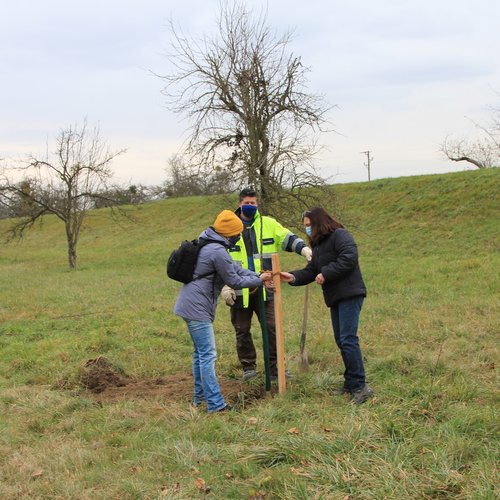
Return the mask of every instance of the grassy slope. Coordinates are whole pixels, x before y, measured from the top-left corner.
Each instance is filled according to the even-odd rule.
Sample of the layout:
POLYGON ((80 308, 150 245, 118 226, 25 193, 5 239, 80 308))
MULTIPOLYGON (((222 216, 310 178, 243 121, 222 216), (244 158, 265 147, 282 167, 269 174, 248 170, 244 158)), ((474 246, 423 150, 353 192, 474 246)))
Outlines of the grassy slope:
MULTIPOLYGON (((79 393, 76 382, 81 364, 102 353, 134 377, 149 377, 189 371, 191 347, 180 320, 171 314, 178 286, 164 278, 166 251, 212 222, 222 203, 218 198, 168 200, 147 205, 133 212, 138 223, 109 221, 100 210, 89 221, 79 243, 79 271, 67 270, 63 227, 51 217, 19 243, 0 248, 0 440, 0 497, 5 498, 199 498, 196 480, 203 477, 216 498, 246 498, 266 494, 268 498, 368 498, 395 497, 494 498, 497 475, 496 380, 499 299, 498 256, 500 170, 492 170, 386 180, 339 186, 345 220, 356 236, 369 295, 363 310, 360 334, 369 380, 377 391, 377 399, 358 409, 328 394, 328 389, 341 380, 341 361, 332 339, 329 319, 318 289, 313 288, 308 335, 310 374, 294 379, 285 395, 267 399, 240 414, 211 417, 192 411, 186 401, 130 401, 99 407, 79 393)), ((284 286, 284 306, 288 364, 294 371, 304 292, 284 286)), ((225 307, 221 305, 216 322, 219 351, 219 372, 225 376, 238 375, 233 336, 225 307)), ((303 260, 291 254, 282 257, 283 268, 301 267, 303 260)))

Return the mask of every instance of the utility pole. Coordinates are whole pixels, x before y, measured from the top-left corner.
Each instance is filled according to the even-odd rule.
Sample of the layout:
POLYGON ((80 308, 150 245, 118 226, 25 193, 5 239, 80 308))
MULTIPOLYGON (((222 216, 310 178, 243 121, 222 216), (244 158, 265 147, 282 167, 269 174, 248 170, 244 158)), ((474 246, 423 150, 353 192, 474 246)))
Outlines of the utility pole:
POLYGON ((365 163, 363 164, 367 167, 368 173, 368 181, 372 180, 371 179, 370 174, 370 167, 372 160, 373 162, 373 157, 370 156, 371 152, 370 150, 359 153, 361 154, 366 154, 367 158, 367 163, 365 163))

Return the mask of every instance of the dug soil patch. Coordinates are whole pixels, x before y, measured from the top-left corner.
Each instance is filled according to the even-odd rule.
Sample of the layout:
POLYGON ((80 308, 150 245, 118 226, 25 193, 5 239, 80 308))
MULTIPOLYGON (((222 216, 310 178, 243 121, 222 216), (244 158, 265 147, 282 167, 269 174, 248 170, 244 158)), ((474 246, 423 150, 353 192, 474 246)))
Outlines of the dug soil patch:
MULTIPOLYGON (((163 399, 173 401, 191 401, 193 392, 193 380, 191 374, 179 374, 149 379, 139 379, 130 377, 115 367, 107 358, 101 356, 95 359, 87 361, 80 377, 80 384, 90 392, 92 399, 102 404, 124 400, 151 399, 163 399)), ((248 405, 258 399, 265 397, 265 386, 244 383, 238 380, 219 377, 219 382, 225 399, 232 404, 248 405)))

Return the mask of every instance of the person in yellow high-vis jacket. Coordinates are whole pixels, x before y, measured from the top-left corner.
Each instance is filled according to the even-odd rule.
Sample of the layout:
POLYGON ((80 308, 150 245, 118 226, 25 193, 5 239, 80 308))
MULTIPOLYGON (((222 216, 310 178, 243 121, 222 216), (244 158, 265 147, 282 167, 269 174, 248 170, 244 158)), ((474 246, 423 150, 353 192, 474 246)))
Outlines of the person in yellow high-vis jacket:
MULTIPOLYGON (((272 254, 281 250, 298 253, 310 261, 312 252, 302 239, 284 227, 272 217, 261 215, 258 210, 257 192, 252 188, 245 188, 239 194, 239 207, 235 212, 242 220, 244 227, 241 240, 229 249, 229 253, 233 260, 246 269, 252 270, 258 273, 262 271, 272 269, 272 254)), ((221 295, 227 305, 231 307, 231 321, 236 333, 236 345, 238 357, 243 369, 243 380, 248 380, 256 376, 256 351, 251 332, 251 323, 254 312, 260 320, 258 289, 244 289, 235 291, 226 285, 222 290, 221 295)), ((269 341, 269 362, 271 379, 277 380, 277 363, 276 340, 273 295, 271 290, 264 290, 266 323, 269 341)))

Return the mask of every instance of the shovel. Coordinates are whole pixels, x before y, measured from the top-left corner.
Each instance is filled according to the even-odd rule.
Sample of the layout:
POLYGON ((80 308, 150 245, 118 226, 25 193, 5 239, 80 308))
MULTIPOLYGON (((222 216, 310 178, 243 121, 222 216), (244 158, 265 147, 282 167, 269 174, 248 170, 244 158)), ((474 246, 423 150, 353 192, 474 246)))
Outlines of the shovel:
POLYGON ((307 352, 305 351, 306 331, 307 327, 308 305, 309 286, 307 284, 305 288, 304 302, 303 319, 301 335, 300 340, 300 349, 298 361, 299 368, 299 372, 303 373, 308 371, 309 367, 307 352))

